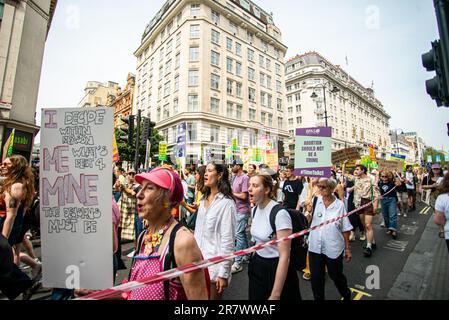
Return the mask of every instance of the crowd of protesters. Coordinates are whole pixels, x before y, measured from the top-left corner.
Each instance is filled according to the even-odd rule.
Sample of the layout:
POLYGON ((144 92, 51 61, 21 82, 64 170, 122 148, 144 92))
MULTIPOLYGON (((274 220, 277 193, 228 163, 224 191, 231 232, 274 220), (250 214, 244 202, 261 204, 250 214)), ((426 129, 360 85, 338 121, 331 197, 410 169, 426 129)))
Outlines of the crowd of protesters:
MULTIPOLYGON (((310 227, 357 209, 358 213, 310 232, 307 239, 308 251, 306 266, 301 276, 311 282, 314 300, 325 300, 325 273, 330 276, 342 297, 349 300, 351 295, 343 269, 344 262, 352 260, 351 243, 359 239, 363 245, 363 257, 372 257, 376 248, 372 220, 380 211, 385 232, 394 239, 398 239, 398 220, 400 216, 404 218, 416 211, 416 201, 426 201, 435 211, 435 222, 441 227, 440 236, 449 244, 449 173, 436 163, 428 173, 424 168, 415 169, 410 165, 402 172, 368 170, 364 165, 358 165, 348 172, 344 165, 335 169, 330 178, 306 178, 296 176, 294 167, 290 165, 276 173, 265 165, 250 164, 246 172, 242 161, 236 160, 229 166, 214 163, 178 171, 169 166, 164 166, 140 173, 118 167, 114 169, 112 194, 113 214, 113 262, 114 283, 118 270, 127 269, 123 260, 121 244, 125 241, 133 242, 134 251, 127 255, 133 258, 128 280, 132 281, 146 278, 159 272, 205 259, 228 254, 292 234, 294 227, 291 214, 304 215, 310 227), (271 218, 273 209, 277 212, 272 224, 271 218)), ((276 246, 270 246, 250 255, 239 256, 233 261, 225 261, 211 266, 204 270, 182 275, 175 279, 150 285, 131 291, 125 298, 132 300, 152 300, 221 299, 225 290, 230 286, 232 274, 244 271, 244 264, 248 263, 249 300, 301 300, 298 273, 291 261, 292 241, 285 241, 276 246)), ((22 294, 26 300, 41 286, 42 265, 35 255, 30 240, 30 230, 39 228, 38 171, 32 169, 23 156, 11 156, 1 163, 2 176, 0 201, 1 259, 0 290, 11 300, 22 294), (30 268, 31 276, 23 272, 24 264, 30 268)), ((68 299, 90 292, 81 290, 53 289, 53 299, 68 299)))

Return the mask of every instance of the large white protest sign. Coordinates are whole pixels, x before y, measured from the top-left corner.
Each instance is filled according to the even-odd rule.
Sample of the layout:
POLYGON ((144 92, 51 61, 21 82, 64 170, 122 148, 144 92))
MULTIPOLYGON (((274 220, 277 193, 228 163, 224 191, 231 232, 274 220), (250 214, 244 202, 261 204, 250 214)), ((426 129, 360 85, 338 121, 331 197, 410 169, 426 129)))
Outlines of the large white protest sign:
POLYGON ((41 239, 43 268, 43 287, 101 289, 107 288, 113 285, 112 254, 112 152, 113 108, 82 108, 80 109, 46 109, 42 111, 40 185, 41 239))

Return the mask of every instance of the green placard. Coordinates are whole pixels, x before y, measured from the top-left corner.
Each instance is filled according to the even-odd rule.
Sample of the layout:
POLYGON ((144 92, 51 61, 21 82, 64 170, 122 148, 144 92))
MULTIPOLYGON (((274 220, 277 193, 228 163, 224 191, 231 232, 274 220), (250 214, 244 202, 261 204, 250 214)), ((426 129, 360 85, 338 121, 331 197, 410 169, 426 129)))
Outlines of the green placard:
POLYGON ((167 144, 162 142, 160 143, 159 144, 159 160, 162 161, 167 161, 167 144))

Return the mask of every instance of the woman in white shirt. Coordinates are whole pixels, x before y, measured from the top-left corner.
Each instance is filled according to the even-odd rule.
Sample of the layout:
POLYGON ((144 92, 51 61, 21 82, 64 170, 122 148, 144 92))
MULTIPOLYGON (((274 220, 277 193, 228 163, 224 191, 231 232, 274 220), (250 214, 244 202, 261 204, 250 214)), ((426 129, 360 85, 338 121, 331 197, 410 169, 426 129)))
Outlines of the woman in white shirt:
MULTIPOLYGON (((325 268, 327 267, 328 273, 344 300, 350 300, 351 296, 351 292, 348 287, 347 280, 343 273, 343 256, 348 263, 352 257, 349 244, 349 236, 352 226, 348 218, 348 216, 338 221, 317 229, 310 232, 309 239, 309 255, 312 289, 315 301, 320 301, 325 299, 325 268)), ((335 197, 333 193, 337 183, 334 179, 321 178, 317 185, 320 191, 321 196, 318 197, 313 215, 311 227, 318 225, 328 220, 344 215, 346 212, 343 202, 335 197)))
MULTIPOLYGON (((449 174, 446 174, 443 179, 441 183, 437 189, 438 196, 435 205, 435 211, 434 222, 442 228, 444 228, 444 237, 446 241, 449 252, 449 174)), ((443 234, 439 235, 442 236, 443 234)))
MULTIPOLYGON (((223 165, 211 163, 207 165, 204 177, 204 195, 199 205, 195 230, 195 237, 205 259, 234 253, 235 240, 236 206, 229 180, 229 174, 227 169, 223 165)), ((224 289, 229 286, 231 275, 231 270, 232 260, 228 260, 208 267, 211 281, 211 300, 220 300, 224 292, 224 289)))
MULTIPOLYGON (((248 267, 249 285, 249 300, 301 300, 298 277, 295 268, 290 262, 290 255, 291 241, 286 241, 278 244, 278 246, 270 246, 256 252, 252 257, 248 267)), ((275 220, 276 229, 274 232, 270 224, 270 214, 272 210, 277 204, 272 198, 277 190, 274 190, 271 177, 267 175, 258 174, 250 179, 249 192, 250 201, 255 207, 252 214, 253 218, 251 228, 251 234, 257 245, 262 243, 266 243, 274 238, 280 238, 291 235, 292 231, 292 223, 290 215, 287 211, 282 209, 278 211, 275 220)))

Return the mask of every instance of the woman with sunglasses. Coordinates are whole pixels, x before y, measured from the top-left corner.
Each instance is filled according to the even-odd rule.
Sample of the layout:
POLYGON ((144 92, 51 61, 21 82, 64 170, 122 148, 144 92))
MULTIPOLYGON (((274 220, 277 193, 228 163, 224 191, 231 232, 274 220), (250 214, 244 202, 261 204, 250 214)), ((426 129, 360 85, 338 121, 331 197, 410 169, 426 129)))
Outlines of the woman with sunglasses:
MULTIPOLYGON (((137 175, 134 180, 142 186, 137 195, 137 208, 139 217, 147 220, 147 227, 139 237, 138 245, 130 274, 130 281, 137 281, 178 266, 182 266, 202 260, 201 252, 192 234, 172 217, 171 212, 174 207, 178 206, 183 199, 183 187, 178 174, 171 170, 164 168, 156 168, 150 172, 137 175)), ((181 275, 178 279, 155 283, 132 291, 128 295, 128 300, 197 300, 208 299, 208 276, 207 271, 200 270, 190 273, 181 275)))
MULTIPOLYGON (((205 259, 233 253, 235 244, 236 208, 236 204, 232 192, 227 168, 221 164, 209 163, 206 168, 204 179, 204 195, 199 205, 195 230, 195 238, 204 255, 205 259)), ((211 300, 220 300, 224 292, 225 288, 229 286, 231 275, 231 269, 232 261, 228 260, 208 267, 209 271, 211 284, 211 300)))
MULTIPOLYGON (((433 164, 431 168, 432 169, 429 175, 424 179, 423 178, 422 189, 425 190, 430 190, 430 205, 434 210, 435 208, 436 196, 437 187, 442 183, 443 179, 443 172, 440 165, 438 164, 433 164)), ((444 235, 444 230, 440 226, 440 236, 444 235)))
POLYGON ((388 230, 387 229, 387 234, 391 235, 393 239, 397 238, 397 198, 397 193, 393 190, 397 187, 401 186, 401 181, 394 179, 393 173, 389 171, 382 171, 380 175, 380 180, 378 183, 379 190, 382 197, 381 201, 381 205, 382 213, 384 218, 385 226, 388 230))

